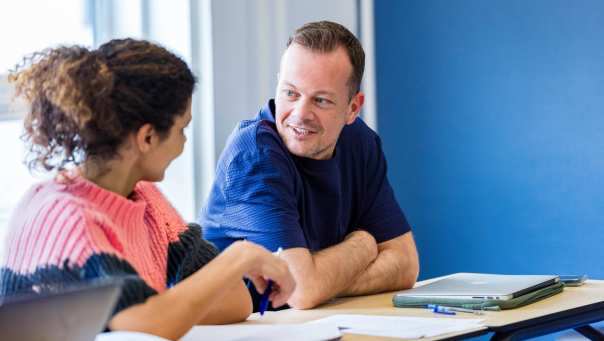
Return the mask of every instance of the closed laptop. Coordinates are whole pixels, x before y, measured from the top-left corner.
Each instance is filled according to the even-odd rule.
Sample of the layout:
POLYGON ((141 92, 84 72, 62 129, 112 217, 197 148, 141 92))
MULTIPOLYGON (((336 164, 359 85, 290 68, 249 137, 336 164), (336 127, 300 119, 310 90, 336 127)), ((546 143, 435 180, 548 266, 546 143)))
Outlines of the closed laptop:
POLYGON ((441 279, 419 287, 399 292, 395 296, 420 297, 442 299, 455 299, 460 298, 494 300, 507 300, 515 298, 539 289, 544 288, 559 282, 559 277, 554 275, 511 275, 491 274, 469 273, 456 273, 441 279))
POLYGON ((60 292, 3 297, 0 298, 0 328, 2 335, 2 340, 45 341, 86 340, 94 340, 96 334, 102 331, 119 297, 122 280, 109 280, 86 282, 63 288, 60 292))

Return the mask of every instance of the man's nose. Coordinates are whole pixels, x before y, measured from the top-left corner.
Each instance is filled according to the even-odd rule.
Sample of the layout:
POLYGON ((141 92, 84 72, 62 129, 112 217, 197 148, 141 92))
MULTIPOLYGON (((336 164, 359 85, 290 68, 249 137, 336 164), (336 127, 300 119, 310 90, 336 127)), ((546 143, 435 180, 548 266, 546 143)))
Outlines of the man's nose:
POLYGON ((307 98, 302 98, 296 102, 294 109, 292 112, 292 116, 293 116, 298 120, 302 122, 308 121, 312 121, 314 114, 312 104, 312 100, 307 98))

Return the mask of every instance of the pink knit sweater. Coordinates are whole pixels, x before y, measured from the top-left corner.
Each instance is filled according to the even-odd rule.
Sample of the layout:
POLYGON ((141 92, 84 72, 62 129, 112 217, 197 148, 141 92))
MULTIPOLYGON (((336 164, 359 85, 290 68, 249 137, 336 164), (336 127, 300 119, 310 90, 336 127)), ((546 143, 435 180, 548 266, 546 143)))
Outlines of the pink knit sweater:
POLYGON ((187 229, 185 222, 153 183, 141 182, 137 184, 131 197, 127 198, 102 188, 74 173, 66 176, 72 181, 55 179, 35 185, 27 192, 18 205, 9 224, 9 233, 5 266, 18 275, 29 274, 43 267, 54 266, 61 268, 66 265, 82 267, 91 256, 101 254, 111 255, 130 264, 147 285, 159 293, 166 290, 167 277, 168 245, 179 240, 179 235, 187 229))

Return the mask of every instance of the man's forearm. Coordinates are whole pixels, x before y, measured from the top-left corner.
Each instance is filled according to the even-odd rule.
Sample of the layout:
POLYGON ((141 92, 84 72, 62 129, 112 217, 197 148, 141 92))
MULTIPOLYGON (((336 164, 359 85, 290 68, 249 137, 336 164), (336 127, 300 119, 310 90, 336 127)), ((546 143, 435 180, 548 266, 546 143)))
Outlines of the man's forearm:
POLYGON ((419 271, 418 260, 414 242, 410 233, 400 237, 401 241, 394 241, 390 244, 379 245, 379 253, 376 259, 362 272, 353 280, 351 285, 341 292, 339 296, 348 296, 370 294, 382 292, 406 289, 412 287, 415 283, 419 271))
POLYGON ((290 269, 297 283, 296 289, 288 302, 293 307, 302 309, 311 308, 338 295, 343 290, 349 286, 351 282, 361 274, 377 256, 377 245, 374 239, 367 232, 358 231, 351 234, 341 243, 308 256, 310 257, 309 264, 302 266, 303 262, 300 262, 300 258, 290 262, 287 255, 283 256, 290 265, 290 269))

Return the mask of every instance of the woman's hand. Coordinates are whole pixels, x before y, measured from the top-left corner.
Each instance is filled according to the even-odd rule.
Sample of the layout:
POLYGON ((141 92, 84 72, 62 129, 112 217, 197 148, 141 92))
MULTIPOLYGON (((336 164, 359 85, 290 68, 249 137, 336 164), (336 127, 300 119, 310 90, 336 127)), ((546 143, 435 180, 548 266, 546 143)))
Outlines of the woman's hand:
POLYGON ((239 241, 234 243, 224 251, 229 252, 239 253, 245 260, 244 276, 252 281, 258 292, 262 293, 266 288, 270 279, 273 283, 269 298, 275 308, 285 304, 295 289, 295 281, 289 270, 287 263, 276 255, 270 252, 263 247, 251 242, 243 241, 239 241))

